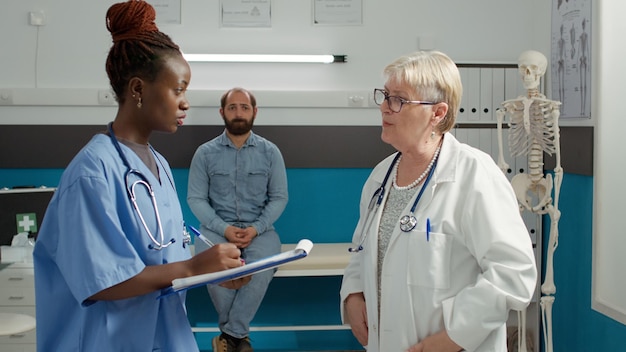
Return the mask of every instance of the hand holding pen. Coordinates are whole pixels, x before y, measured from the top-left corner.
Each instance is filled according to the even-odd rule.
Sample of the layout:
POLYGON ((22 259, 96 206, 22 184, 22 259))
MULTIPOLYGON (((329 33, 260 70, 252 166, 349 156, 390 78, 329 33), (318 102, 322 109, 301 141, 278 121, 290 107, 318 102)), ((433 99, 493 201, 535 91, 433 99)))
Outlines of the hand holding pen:
MULTIPOLYGON (((195 235, 203 242, 207 245, 209 246, 209 248, 214 246, 214 243, 212 242, 202 234, 199 230, 194 227, 190 225, 188 225, 188 227, 194 235, 195 235)), ((241 263, 244 264, 245 264, 245 260, 242 258, 240 258, 241 263)))
POLYGON ((194 235, 195 235, 206 244, 210 247, 212 247, 215 245, 210 240, 203 235, 202 235, 200 231, 194 227, 190 225, 188 225, 188 227, 194 235))
MULTIPOLYGON (((210 248, 202 253, 198 253, 189 260, 195 263, 191 265, 197 269, 191 273, 192 275, 196 275, 228 269, 232 268, 232 260, 240 256, 241 252, 234 244, 228 243, 223 243, 217 246, 210 240, 200 233, 200 231, 193 227, 188 225, 189 230, 210 248), (214 267, 216 259, 223 265, 227 265, 224 267, 214 267), (237 249, 237 254, 232 253, 237 249)), ((230 289, 239 289, 250 281, 252 277, 248 276, 223 282, 220 286, 230 289)), ((241 258, 238 258, 240 265, 245 265, 245 261, 241 258)))

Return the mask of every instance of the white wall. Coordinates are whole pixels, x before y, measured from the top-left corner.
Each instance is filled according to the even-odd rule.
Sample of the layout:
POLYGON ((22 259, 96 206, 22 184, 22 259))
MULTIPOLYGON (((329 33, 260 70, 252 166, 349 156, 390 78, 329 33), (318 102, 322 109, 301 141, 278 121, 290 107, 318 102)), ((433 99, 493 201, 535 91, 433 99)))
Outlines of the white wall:
MULTIPOLYGON (((459 63, 515 63, 520 52, 529 49, 539 50, 550 56, 550 2, 543 0, 520 1, 512 0, 407 0, 363 1, 363 26, 312 26, 312 0, 272 0, 272 28, 255 29, 219 28, 219 0, 182 0, 182 25, 160 25, 160 29, 169 34, 188 53, 327 53, 348 55, 348 63, 327 65, 297 64, 192 64, 191 102, 196 108, 191 110, 187 122, 193 124, 221 123, 214 110, 220 92, 233 86, 243 86, 258 92, 260 106, 268 106, 260 112, 259 124, 344 124, 370 125, 379 123, 377 109, 349 108, 348 98, 355 94, 363 96, 382 83, 380 73, 383 67, 398 56, 418 49, 419 38, 431 40, 435 49, 444 51, 459 63)), ((13 105, 0 107, 0 124, 102 124, 112 119, 116 108, 98 106, 97 91, 109 88, 103 64, 112 41, 105 27, 105 10, 116 1, 50 0, 4 1, 0 16, 0 92, 11 92, 13 105), (29 11, 44 11, 47 23, 40 27, 31 26, 28 21, 29 11)))
POLYGON ((596 40, 596 47, 594 59, 598 61, 594 91, 595 113, 597 117, 596 132, 594 138, 597 142, 595 152, 594 189, 594 210, 593 289, 592 294, 593 308, 626 325, 626 280, 624 280, 624 268, 626 268, 626 221, 623 210, 626 197, 626 188, 624 184, 624 174, 626 170, 626 159, 624 155, 624 131, 626 131, 626 120, 624 116, 624 82, 626 78, 626 67, 622 59, 626 56, 626 47, 617 43, 622 43, 626 27, 622 14, 626 11, 626 2, 603 1, 598 6, 600 20, 596 26, 602 41, 596 40))

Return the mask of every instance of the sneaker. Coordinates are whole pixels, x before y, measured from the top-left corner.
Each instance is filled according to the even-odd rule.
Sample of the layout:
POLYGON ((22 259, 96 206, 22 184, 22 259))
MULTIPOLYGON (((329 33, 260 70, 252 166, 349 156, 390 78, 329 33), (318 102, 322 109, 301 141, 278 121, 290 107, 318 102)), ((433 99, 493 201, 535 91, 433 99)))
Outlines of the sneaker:
POLYGON ((236 346, 229 340, 223 337, 221 336, 223 335, 218 335, 213 338, 212 343, 212 347, 214 352, 236 352, 237 350, 237 346, 236 346))
POLYGON ((236 352, 253 352, 253 347, 252 349, 251 343, 249 337, 246 337, 242 339, 241 340, 236 348, 236 352))

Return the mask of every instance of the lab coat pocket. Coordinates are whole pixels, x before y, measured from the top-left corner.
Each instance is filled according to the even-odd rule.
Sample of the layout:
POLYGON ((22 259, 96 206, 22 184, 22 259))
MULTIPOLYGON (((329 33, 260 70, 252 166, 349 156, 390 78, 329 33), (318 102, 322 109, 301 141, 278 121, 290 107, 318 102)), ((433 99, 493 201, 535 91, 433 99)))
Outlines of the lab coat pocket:
POLYGON ((452 237, 441 233, 429 232, 428 239, 425 231, 411 231, 410 236, 409 243, 407 247, 407 284, 436 289, 448 289, 450 286, 450 266, 452 242, 452 237))

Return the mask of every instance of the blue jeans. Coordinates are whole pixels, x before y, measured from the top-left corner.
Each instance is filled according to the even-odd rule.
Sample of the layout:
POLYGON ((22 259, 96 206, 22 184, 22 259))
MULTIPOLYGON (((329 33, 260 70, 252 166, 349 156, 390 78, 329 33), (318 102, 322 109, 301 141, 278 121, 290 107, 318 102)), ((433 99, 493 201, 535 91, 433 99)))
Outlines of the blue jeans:
MULTIPOLYGON (((237 290, 228 289, 217 285, 207 285, 208 291, 218 315, 220 331, 237 338, 242 338, 248 336, 250 323, 254 317, 262 301, 276 269, 272 269, 252 275, 250 282, 237 290)), ((281 244, 279 236, 273 229, 255 237, 249 246, 242 250, 242 258, 251 263, 260 259, 279 253, 281 249, 281 244)), ((209 231, 205 227, 203 234, 214 243, 223 243, 227 241, 223 236, 209 231)), ((195 241, 195 251, 198 253, 208 248, 202 241, 195 241)))

